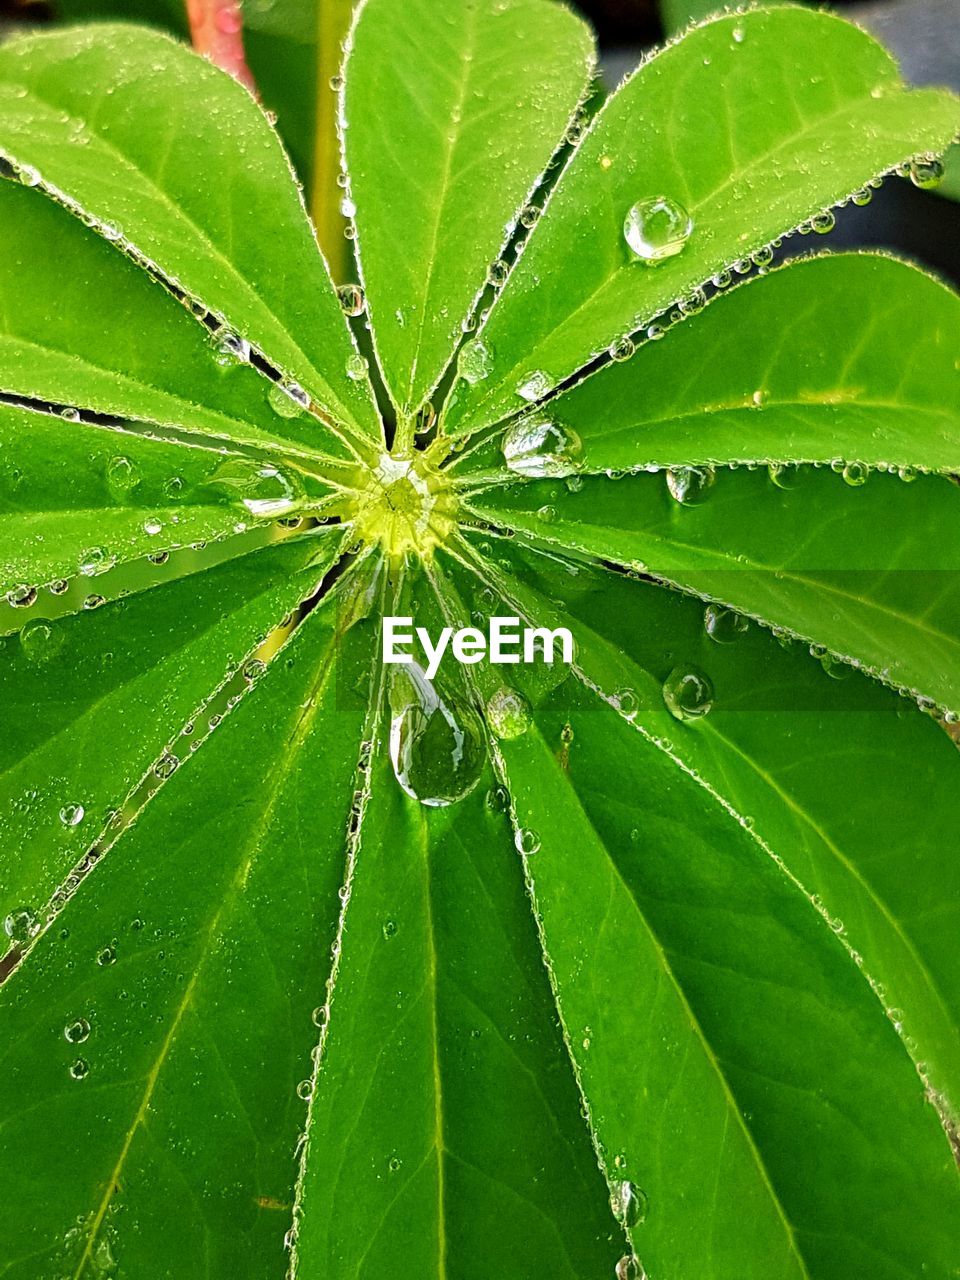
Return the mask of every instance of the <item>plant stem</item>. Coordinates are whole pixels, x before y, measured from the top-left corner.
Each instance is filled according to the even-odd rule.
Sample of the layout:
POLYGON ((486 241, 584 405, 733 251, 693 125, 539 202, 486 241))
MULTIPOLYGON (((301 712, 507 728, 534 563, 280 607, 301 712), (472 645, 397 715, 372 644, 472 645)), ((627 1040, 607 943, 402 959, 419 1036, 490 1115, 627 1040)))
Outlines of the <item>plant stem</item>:
POLYGON ((349 32, 353 8, 353 0, 315 0, 317 8, 317 69, 314 162, 309 204, 319 241, 335 281, 342 283, 345 278, 349 257, 342 216, 339 207, 339 191, 336 180, 340 172, 340 153, 337 126, 338 96, 331 88, 331 81, 340 74, 343 43, 349 32))
POLYGON ((194 48, 236 79, 256 95, 256 87, 253 76, 246 62, 243 43, 243 20, 239 0, 187 0, 186 8, 194 48))

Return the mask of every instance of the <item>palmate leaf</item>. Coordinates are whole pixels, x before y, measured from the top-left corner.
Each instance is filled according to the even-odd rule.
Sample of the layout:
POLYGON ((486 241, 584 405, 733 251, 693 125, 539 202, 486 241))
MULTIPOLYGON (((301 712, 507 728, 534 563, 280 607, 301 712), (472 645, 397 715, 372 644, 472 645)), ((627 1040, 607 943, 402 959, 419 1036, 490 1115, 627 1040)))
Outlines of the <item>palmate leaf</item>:
POLYGON ((77 29, 18 40, 0 51, 1 149, 0 229, 13 249, 0 264, 0 556, 7 739, 0 755, 0 909, 11 943, 0 964, 1 1277, 153 1280, 188 1269, 213 1280, 570 1276, 662 1280, 957 1280, 960 1192, 951 1145, 960 1097, 952 743, 939 725, 883 683, 958 709, 956 566, 956 298, 927 276, 878 256, 811 259, 750 281, 635 352, 550 395, 611 342, 877 174, 950 140, 960 117, 948 95, 906 93, 879 47, 835 18, 791 8, 731 15, 696 31, 643 68, 576 144, 588 44, 571 15, 544 0, 486 0, 445 8, 372 0, 358 14, 342 98, 346 161, 381 382, 400 408, 396 432, 383 424, 275 135, 241 88, 167 39, 132 28, 77 29), (399 612, 432 630, 504 614, 576 634, 574 665, 460 666, 448 654, 433 685, 381 663, 381 616, 399 612), (652 267, 622 261, 625 208, 657 193, 695 205, 695 229, 681 253, 652 267), (466 334, 491 261, 535 219, 519 215, 557 146, 570 154, 480 335, 466 334), (575 447, 508 467, 502 446, 528 396, 575 447), (413 414, 429 394, 445 425, 413 440, 413 414), (691 672, 700 683, 696 718, 676 690, 691 672), (232 364, 219 348, 233 334, 255 349, 232 364), (420 307, 420 327, 394 325, 404 308, 420 307))

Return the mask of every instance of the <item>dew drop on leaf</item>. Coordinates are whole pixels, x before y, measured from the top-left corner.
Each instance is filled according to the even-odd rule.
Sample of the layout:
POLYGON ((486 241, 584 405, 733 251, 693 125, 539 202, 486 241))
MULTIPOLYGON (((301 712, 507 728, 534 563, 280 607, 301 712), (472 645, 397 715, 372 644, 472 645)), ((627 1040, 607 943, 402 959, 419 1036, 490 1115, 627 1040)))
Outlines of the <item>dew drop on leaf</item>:
POLYGON ((866 483, 869 473, 869 469, 866 465, 856 462, 849 462, 843 466, 841 473, 843 479, 846 484, 852 487, 859 487, 866 483))
POLYGON ((693 667, 677 667, 671 671, 664 683, 662 691, 665 704, 672 715, 680 721, 701 718, 712 709, 714 693, 712 683, 704 673, 693 667))
POLYGON ((107 946, 100 951, 96 958, 96 962, 99 967, 108 967, 114 964, 116 960, 116 952, 114 946, 107 946))
POLYGON ((527 828, 515 831, 514 842, 517 852, 524 856, 530 856, 538 852, 540 848, 540 838, 536 831, 527 828))
POLYGON ((749 622, 747 618, 735 611, 716 604, 711 604, 706 607, 704 615, 704 627, 707 634, 713 641, 722 644, 732 643, 749 629, 749 622))
POLYGON ((815 233, 820 235, 827 234, 833 230, 836 224, 836 219, 834 213, 830 210, 825 210, 811 217, 810 226, 815 233))
POLYGON ((690 506, 698 505, 705 500, 715 481, 715 473, 712 467, 685 467, 671 468, 666 471, 666 482, 669 493, 675 500, 683 505, 690 506))
POLYGON ((72 1079, 77 1081, 82 1080, 88 1075, 90 1070, 88 1062, 82 1058, 77 1058, 69 1068, 69 1073, 72 1079))
POLYGON ((272 383, 268 392, 268 401, 272 409, 282 418, 291 419, 301 414, 309 406, 309 396, 299 384, 292 382, 272 383))
POLYGON ((612 1183, 610 1197, 611 1209, 618 1222, 629 1229, 644 1221, 647 1210, 647 1199, 645 1193, 628 1180, 622 1180, 612 1183))
POLYGON ((654 266, 682 252, 688 241, 694 226, 693 219, 682 205, 666 196, 661 195, 635 203, 629 210, 624 221, 623 233, 627 244, 637 259, 650 266, 654 266))
POLYGON ((384 921, 382 928, 382 935, 385 940, 389 940, 395 936, 397 932, 397 925, 395 921, 391 919, 384 921))
POLYGON ((35 604, 37 597, 37 589, 23 583, 10 589, 6 594, 7 603, 14 608, 28 608, 35 604))
POLYGON ((768 467, 768 472, 771 482, 777 487, 784 490, 790 490, 795 487, 799 479, 799 468, 788 463, 771 463, 768 467))
POLYGON ((366 360, 359 352, 355 352, 348 358, 345 369, 347 377, 354 381, 361 381, 367 376, 368 370, 368 365, 366 360))
POLYGON ((62 648, 64 637, 63 632, 46 619, 38 618, 30 621, 22 628, 19 635, 21 648, 28 661, 37 665, 50 661, 62 648))
POLYGON ((548 394, 553 385, 549 375, 539 369, 524 376, 517 387, 517 393, 520 398, 530 403, 536 402, 548 394))
POLYGON ((106 471, 108 488, 115 497, 122 498, 132 490, 140 481, 139 469, 135 463, 125 456, 116 456, 109 462, 106 471))
POLYGON ((391 703, 394 709, 390 735, 390 756, 397 781, 406 794, 428 807, 445 807, 463 799, 477 784, 484 768, 486 756, 482 728, 474 711, 464 703, 444 700, 417 664, 412 664, 396 676, 391 691, 391 703))
POLYGON ((502 450, 506 466, 515 473, 530 478, 563 478, 576 472, 580 467, 582 455, 582 444, 578 435, 562 424, 542 416, 522 418, 509 428, 503 437, 502 450))
POLYGON ((617 690, 613 697, 613 704, 620 715, 629 720, 635 719, 639 709, 639 699, 634 689, 626 687, 617 690))
POLYGON ((458 359, 458 371, 461 378, 472 385, 484 380, 489 375, 492 365, 492 353, 482 340, 474 339, 465 343, 460 351, 458 359))
POLYGON ((364 312, 366 304, 363 290, 358 284, 350 283, 338 287, 337 294, 344 314, 353 318, 358 317, 364 312))
POLYGON ((59 814, 60 821, 66 826, 71 828, 77 826, 83 819, 85 815, 85 810, 83 804, 72 803, 64 806, 60 809, 59 814))
POLYGON ((527 699, 518 691, 502 686, 487 701, 485 711, 487 722, 492 732, 500 739, 511 740, 518 738, 524 734, 529 726, 531 717, 531 710, 527 699))
POLYGON ((924 190, 936 189, 941 183, 944 175, 944 166, 938 158, 916 158, 909 164, 909 177, 914 186, 924 190))
POLYGON ((616 1267, 615 1272, 615 1280, 646 1280, 646 1276, 644 1271, 635 1255, 631 1254, 621 1258, 616 1267))
POLYGON ((64 1037, 68 1043, 75 1044, 80 1044, 87 1040, 90 1034, 91 1028, 89 1021, 84 1018, 79 1018, 64 1027, 64 1037))
POLYGON ((20 908, 9 913, 4 920, 4 933, 14 944, 24 944, 38 931, 38 923, 35 914, 27 908, 20 908))

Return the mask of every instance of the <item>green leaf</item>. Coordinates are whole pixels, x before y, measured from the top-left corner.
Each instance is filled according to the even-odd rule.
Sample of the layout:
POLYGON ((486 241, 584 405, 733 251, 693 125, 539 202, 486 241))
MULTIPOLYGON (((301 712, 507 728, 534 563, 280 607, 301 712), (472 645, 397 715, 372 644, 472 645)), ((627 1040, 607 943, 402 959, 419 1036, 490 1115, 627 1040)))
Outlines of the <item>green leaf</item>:
POLYGON ((377 438, 380 429, 368 379, 347 377, 347 363, 357 355, 282 147, 260 109, 238 83, 164 36, 145 29, 106 25, 45 34, 9 42, 0 51, 0 102, 4 119, 1 153, 52 195, 95 220, 100 232, 155 264, 164 277, 239 333, 285 375, 307 389, 321 411, 362 437, 377 438))
POLYGON ((960 1191, 936 1113, 923 1105, 923 1085, 869 985, 808 900, 763 848, 706 789, 681 772, 664 752, 610 710, 598 715, 595 697, 565 687, 537 715, 536 729, 503 746, 519 827, 535 833, 539 848, 526 860, 560 1005, 611 1180, 623 1170, 645 1200, 645 1216, 630 1235, 648 1272, 690 1277, 711 1274, 792 1277, 907 1276, 922 1266, 946 1276, 954 1262, 960 1191), (710 1232, 704 1239, 704 1206, 709 1205, 710 1232))
POLYGON ((340 441, 309 414, 285 418, 273 408, 269 397, 280 395, 283 409, 296 415, 299 407, 251 366, 218 351, 217 341, 179 303, 101 239, 36 193, 7 183, 0 183, 0 236, 18 247, 0 260, 0 385, 4 393, 172 427, 190 436, 295 453, 314 462, 349 457, 340 441))
POLYGON ((24 1280, 54 1270, 90 1280, 121 1266, 143 1276, 158 1275, 169 1255, 173 1222, 178 1256, 201 1259, 207 1274, 259 1277, 283 1273, 283 1241, 291 1220, 297 1137, 306 1113, 296 1085, 311 1074, 310 1050, 318 1033, 310 1011, 321 1004, 340 904, 343 833, 350 809, 364 701, 346 703, 337 693, 340 681, 362 681, 369 668, 371 637, 362 623, 339 642, 334 599, 302 628, 205 746, 168 779, 140 818, 100 860, 2 989, 4 1139, 19 1158, 3 1162, 0 1219, 6 1278, 24 1280), (320 829, 311 819, 320 811, 330 815, 320 829))
POLYGON ((952 534, 960 507, 960 493, 948 479, 930 476, 907 485, 895 476, 877 475, 861 487, 849 487, 840 476, 804 468, 786 480, 797 488, 779 489, 766 474, 720 472, 701 505, 686 505, 672 498, 669 487, 676 474, 630 476, 615 482, 590 476, 573 492, 553 481, 515 487, 474 503, 477 511, 542 543, 573 549, 630 567, 708 599, 717 600, 853 662, 884 681, 960 715, 960 544, 952 534))
POLYGON ((0 919, 25 910, 39 923, 55 889, 90 846, 113 839, 110 818, 158 759, 187 756, 194 733, 181 734, 189 722, 200 732, 212 713, 203 706, 277 623, 312 592, 336 553, 340 537, 324 536, 299 545, 265 549, 196 576, 181 579, 71 617, 41 618, 36 607, 20 632, 1 639, 3 700, 9 716, 0 759, 0 837, 18 856, 0 863, 0 919))
POLYGON ((375 764, 341 935, 342 950, 310 1113, 297 1244, 297 1274, 371 1276, 394 1269, 398 1242, 403 1241, 403 1275, 477 1277, 547 1274, 560 1279, 610 1275, 623 1248, 615 1243, 605 1189, 586 1132, 573 1076, 563 1069, 564 1050, 506 815, 484 799, 492 776, 459 805, 431 811, 402 794, 382 753, 375 764))
POLYGON ((481 293, 488 268, 502 254, 588 84, 594 63, 590 32, 567 8, 540 0, 514 0, 495 6, 458 0, 440 7, 428 0, 412 0, 400 8, 390 0, 368 0, 358 11, 346 62, 342 117, 349 199, 355 204, 359 257, 384 380, 402 415, 413 413, 430 396, 463 336, 463 328, 481 293))
POLYGON ((952 853, 955 816, 946 782, 960 766, 956 749, 937 723, 851 668, 813 659, 800 645, 778 640, 738 615, 615 573, 571 569, 523 549, 501 546, 503 572, 490 577, 497 591, 509 592, 507 604, 543 626, 569 625, 578 641, 577 661, 585 679, 740 816, 809 892, 862 963, 942 1107, 954 1117, 960 1090, 960 969, 954 942, 960 905, 960 869, 952 853), (676 670, 701 672, 712 686, 713 708, 700 720, 678 723, 664 701, 664 690, 676 670))
MULTIPOLYGON (((840 460, 864 465, 960 472, 960 370, 955 357, 955 335, 960 329, 960 298, 938 281, 900 261, 860 254, 803 258, 719 296, 700 314, 670 328, 660 341, 644 343, 629 359, 609 364, 549 403, 549 414, 577 433, 583 443, 583 470, 595 472, 711 464, 829 462, 840 460)), ((496 440, 490 448, 468 458, 472 472, 487 464, 504 466, 496 440)))
MULTIPOLYGON (((941 151, 958 131, 960 113, 952 96, 936 91, 905 89, 889 56, 864 33, 826 13, 790 7, 727 15, 697 29, 645 62, 601 110, 557 185, 480 336, 490 355, 490 375, 474 384, 460 384, 446 416, 448 431, 463 431, 502 419, 524 406, 520 391, 536 373, 546 385, 557 385, 624 336, 640 329, 702 284, 919 151, 941 151), (693 218, 693 232, 674 241, 681 251, 651 266, 635 254, 624 237, 624 223, 631 208, 661 197, 679 207, 677 223, 693 218)), ((650 234, 662 239, 664 215, 650 234)))

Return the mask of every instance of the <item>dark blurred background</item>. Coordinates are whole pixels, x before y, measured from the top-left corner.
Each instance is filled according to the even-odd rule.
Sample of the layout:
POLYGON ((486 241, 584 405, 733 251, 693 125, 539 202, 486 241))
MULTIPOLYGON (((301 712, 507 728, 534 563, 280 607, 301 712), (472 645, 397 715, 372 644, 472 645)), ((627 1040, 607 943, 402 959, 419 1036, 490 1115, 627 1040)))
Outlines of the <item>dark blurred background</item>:
MULTIPOLYGON (((837 228, 830 237, 831 248, 883 247, 913 258, 960 285, 960 146, 955 146, 948 157, 946 181, 936 192, 921 191, 902 179, 888 179, 867 207, 849 206, 838 215, 837 228)), ((916 84, 946 85, 960 91, 960 0, 834 0, 832 7, 876 34, 898 58, 906 79, 916 84)), ((691 15, 704 14, 723 5, 709 0, 578 0, 574 5, 591 21, 599 37, 605 78, 610 88, 636 64, 643 51, 681 28, 691 15)), ((63 9, 71 17, 80 12, 98 12, 96 0, 13 0, 0 0, 0 24, 6 27, 55 21, 63 9)), ((144 5, 135 0, 127 6, 107 2, 101 7, 116 13, 129 8, 129 17, 143 17, 144 5)))

